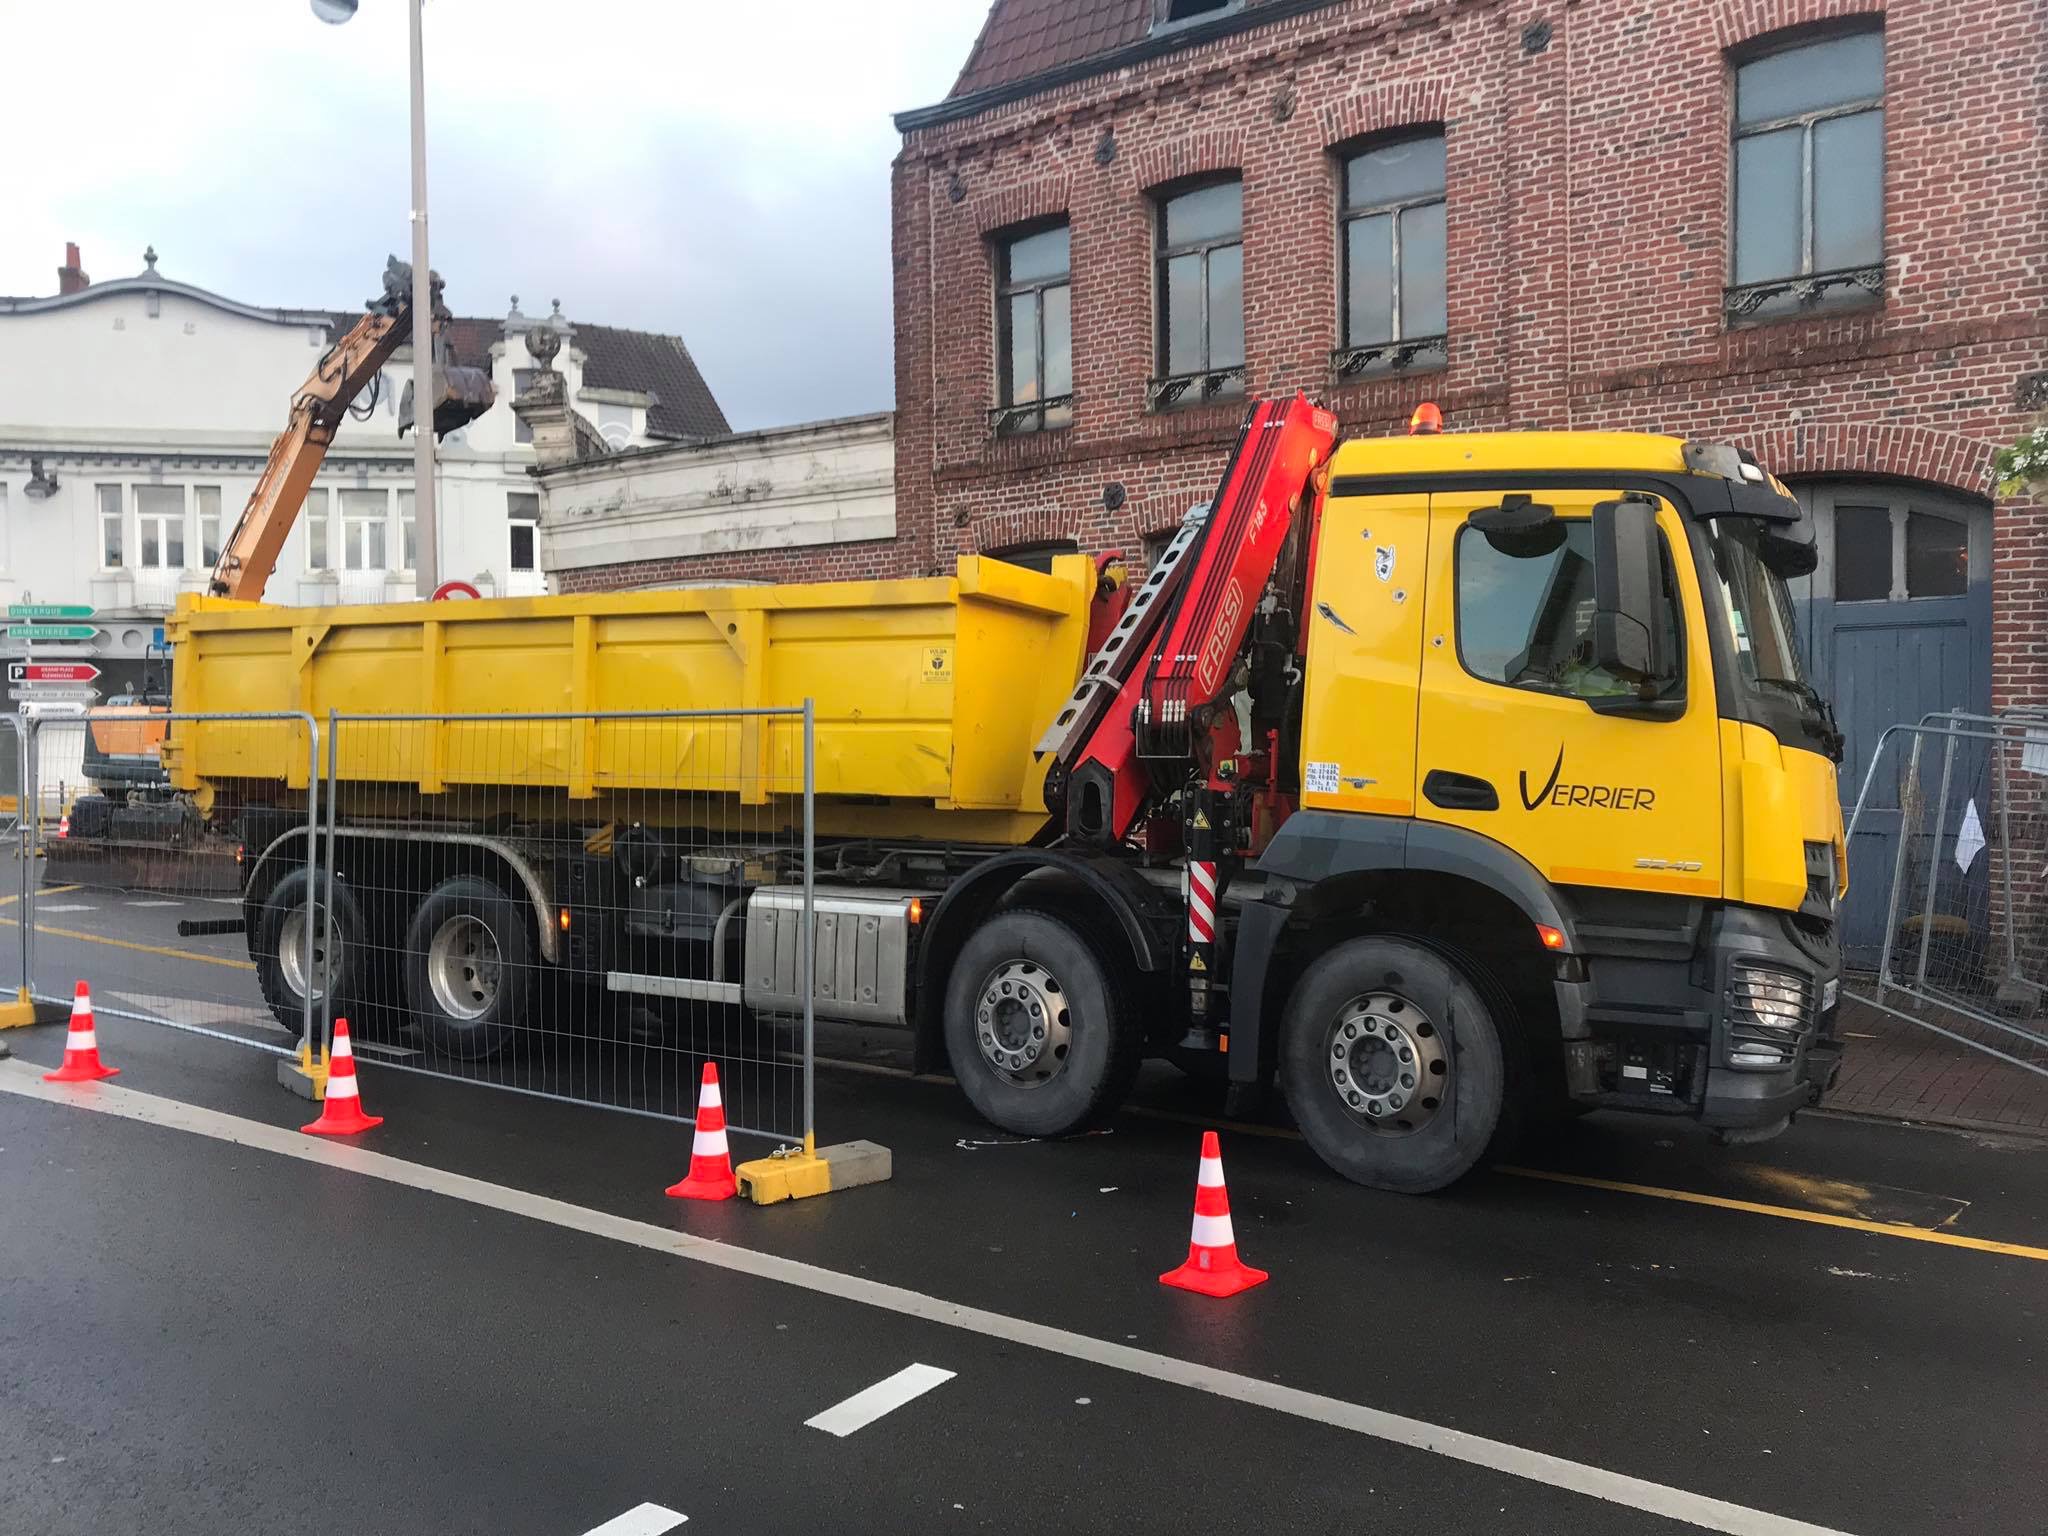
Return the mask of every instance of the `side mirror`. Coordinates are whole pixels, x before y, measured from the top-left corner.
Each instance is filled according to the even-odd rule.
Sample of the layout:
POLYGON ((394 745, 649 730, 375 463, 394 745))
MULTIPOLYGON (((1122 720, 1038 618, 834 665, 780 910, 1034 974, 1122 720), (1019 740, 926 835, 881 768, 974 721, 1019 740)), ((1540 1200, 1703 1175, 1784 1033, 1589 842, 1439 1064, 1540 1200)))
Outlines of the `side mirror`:
POLYGON ((1664 656, 1656 613, 1663 576, 1655 501, 1632 496, 1595 505, 1592 520, 1595 573, 1594 661, 1597 666, 1615 676, 1644 686, 1668 681, 1670 658, 1664 656))

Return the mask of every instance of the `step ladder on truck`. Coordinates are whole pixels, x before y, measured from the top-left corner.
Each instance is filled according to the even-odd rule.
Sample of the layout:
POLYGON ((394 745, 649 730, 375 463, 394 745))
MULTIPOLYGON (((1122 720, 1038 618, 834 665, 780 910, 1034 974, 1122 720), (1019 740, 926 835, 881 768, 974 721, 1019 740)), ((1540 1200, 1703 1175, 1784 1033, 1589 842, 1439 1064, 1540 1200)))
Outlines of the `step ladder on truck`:
MULTIPOLYGON (((1134 580, 1117 560, 1058 555, 1047 574, 970 556, 947 578, 582 595, 297 612, 192 596, 172 620, 177 709, 399 710, 430 674, 452 714, 588 708, 608 697, 659 710, 816 701, 816 912, 850 918, 817 954, 816 1016, 908 1027, 920 1066, 949 1068, 979 1113, 1014 1134, 1060 1136, 1110 1114, 1149 1054, 1223 1081, 1239 1113, 1275 1084, 1314 1150, 1349 1179, 1403 1192, 1444 1188, 1529 1125, 1594 1106, 1693 1117, 1733 1140, 1775 1134, 1835 1071, 1836 907, 1846 880, 1830 715, 1800 675, 1786 582, 1812 565, 1811 529, 1786 489, 1738 448, 1641 433, 1442 434, 1428 409, 1409 436, 1340 442, 1333 414, 1300 397, 1253 404, 1213 500, 1190 511, 1163 556, 1134 580), (511 646, 526 660, 515 686, 485 659, 511 646)), ((547 776, 577 754, 540 751, 463 867, 531 919, 523 949, 595 986, 703 996, 774 1014, 798 1003, 791 937, 803 889, 783 850, 717 868, 682 857, 705 786, 612 839, 594 782, 547 776), (630 914, 651 904, 708 918, 680 940, 649 949, 630 914)), ((463 822, 425 793, 410 824, 355 809, 419 769, 355 752, 344 764, 332 813, 349 868, 387 894, 371 917, 336 897, 356 948, 392 949, 421 905, 495 786, 463 785, 463 822)), ((287 829, 248 844, 245 898, 252 957, 280 1019, 297 1028, 292 973, 265 944, 306 902, 304 836, 287 829)), ((501 967, 499 996, 457 1018, 424 992, 404 998, 430 1047, 470 1059, 505 1048, 531 979, 501 967)), ((260 767, 198 726, 178 731, 165 755, 178 793, 271 773, 288 808, 288 764, 260 767)))

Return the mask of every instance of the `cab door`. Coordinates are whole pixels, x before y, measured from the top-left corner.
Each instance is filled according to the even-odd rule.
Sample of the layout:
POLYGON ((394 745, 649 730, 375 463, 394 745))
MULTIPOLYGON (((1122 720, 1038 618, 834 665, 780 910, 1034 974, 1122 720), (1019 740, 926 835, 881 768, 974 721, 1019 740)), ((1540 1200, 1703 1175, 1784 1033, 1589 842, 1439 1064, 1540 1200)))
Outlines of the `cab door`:
POLYGON ((1723 874, 1719 736, 1706 630, 1684 528, 1673 506, 1661 501, 1657 516, 1665 563, 1661 645, 1676 673, 1650 719, 1636 689, 1593 665, 1595 590, 1593 508, 1622 494, 1614 487, 1527 493, 1555 510, 1554 525, 1510 534, 1470 525, 1475 510, 1501 505, 1501 493, 1438 494, 1431 499, 1431 557, 1426 599, 1416 773, 1418 818, 1470 830, 1503 846, 1557 885, 1629 889, 1692 897, 1719 896, 1723 874))

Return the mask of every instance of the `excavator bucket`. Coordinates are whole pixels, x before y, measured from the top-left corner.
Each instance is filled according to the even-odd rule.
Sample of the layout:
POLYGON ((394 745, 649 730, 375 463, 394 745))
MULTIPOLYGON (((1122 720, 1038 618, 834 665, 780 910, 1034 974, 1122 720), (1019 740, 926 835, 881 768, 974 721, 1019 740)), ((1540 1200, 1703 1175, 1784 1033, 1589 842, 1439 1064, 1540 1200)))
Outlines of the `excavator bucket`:
MULTIPOLYGON (((435 369, 434 379, 438 387, 432 409, 432 426, 437 437, 443 437, 485 414, 495 402, 495 391, 487 373, 480 369, 461 365, 450 365, 435 369)), ((416 422, 413 382, 408 381, 402 393, 399 416, 400 435, 414 429, 416 422)))

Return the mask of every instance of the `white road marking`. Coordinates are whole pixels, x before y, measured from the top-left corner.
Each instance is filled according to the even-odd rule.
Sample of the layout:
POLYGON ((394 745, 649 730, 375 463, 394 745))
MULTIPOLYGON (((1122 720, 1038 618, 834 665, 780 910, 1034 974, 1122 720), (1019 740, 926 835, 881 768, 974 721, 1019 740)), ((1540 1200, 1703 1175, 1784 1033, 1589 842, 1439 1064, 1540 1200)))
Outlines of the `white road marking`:
POLYGON ((923 1364, 913 1364, 804 1421, 807 1426, 844 1438, 954 1377, 955 1372, 923 1364))
POLYGON ((931 1296, 889 1284, 623 1217, 352 1146, 334 1146, 283 1128, 106 1083, 71 1085, 44 1083, 39 1067, 17 1059, 0 1062, 0 1092, 183 1131, 351 1172, 726 1270, 790 1285, 910 1318, 959 1329, 1259 1407, 1733 1536, 1846 1536, 1843 1532, 1379 1409, 931 1296))
MULTIPOLYGON (((131 900, 125 904, 133 908, 158 908, 179 907, 184 905, 183 901, 173 900, 131 900)), ((45 907, 41 910, 61 910, 45 907)))
POLYGON ((86 912, 96 910, 91 904, 51 904, 38 902, 35 909, 39 915, 44 913, 59 914, 86 912))
POLYGON ((687 1522, 687 1516, 652 1502, 644 1502, 634 1508, 587 1532, 584 1536, 661 1536, 687 1522))

